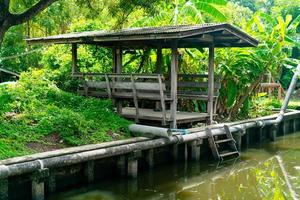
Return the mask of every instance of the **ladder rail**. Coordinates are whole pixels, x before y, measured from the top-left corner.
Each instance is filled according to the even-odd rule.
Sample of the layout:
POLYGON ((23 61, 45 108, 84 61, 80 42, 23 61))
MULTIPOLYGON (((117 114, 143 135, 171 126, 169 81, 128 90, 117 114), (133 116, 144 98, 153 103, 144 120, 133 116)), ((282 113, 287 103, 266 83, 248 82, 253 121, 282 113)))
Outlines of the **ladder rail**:
POLYGON ((209 144, 212 151, 214 157, 219 160, 223 161, 225 156, 226 157, 231 156, 236 154, 238 158, 240 155, 240 153, 237 148, 235 139, 234 139, 230 130, 230 128, 228 125, 224 125, 224 135, 227 137, 222 139, 215 138, 218 136, 214 136, 210 128, 206 128, 205 130, 208 137, 209 144), (228 148, 226 152, 226 150, 221 151, 220 148, 222 145, 220 144, 224 144, 228 145, 228 148))

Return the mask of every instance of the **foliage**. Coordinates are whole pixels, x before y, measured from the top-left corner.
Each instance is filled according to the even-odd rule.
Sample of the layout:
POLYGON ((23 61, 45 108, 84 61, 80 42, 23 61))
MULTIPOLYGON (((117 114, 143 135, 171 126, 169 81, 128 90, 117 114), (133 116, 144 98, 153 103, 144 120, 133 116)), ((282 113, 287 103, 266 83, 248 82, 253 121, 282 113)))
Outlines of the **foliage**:
POLYGON ((227 2, 226 0, 187 0, 189 1, 181 0, 169 1, 161 2, 160 7, 161 8, 160 12, 155 15, 150 16, 146 16, 133 23, 132 26, 156 26, 167 25, 174 24, 172 25, 187 24, 195 24, 204 23, 207 21, 221 21, 221 22, 226 20, 226 18, 222 12, 219 7, 225 6, 227 2))
POLYGON ((43 138, 55 135, 61 140, 62 145, 67 146, 81 145, 106 141, 128 137, 128 128, 129 122, 115 114, 110 100, 100 100, 92 98, 87 98, 68 93, 58 89, 54 82, 49 80, 49 71, 43 70, 34 70, 22 74, 19 82, 15 85, 1 86, 0 99, 0 136, 0 150, 0 158, 2 158, 31 153, 36 149, 29 149, 30 143, 40 143, 47 145, 43 138))
POLYGON ((219 113, 228 113, 229 118, 235 118, 239 113, 247 116, 249 109, 249 103, 253 97, 255 91, 263 77, 264 73, 270 72, 276 80, 279 78, 282 68, 285 63, 293 63, 294 66, 296 60, 288 59, 291 47, 298 45, 297 41, 293 39, 295 33, 295 29, 299 24, 297 17, 293 22, 291 16, 287 16, 284 20, 280 15, 274 20, 270 15, 258 11, 253 16, 245 25, 243 29, 260 40, 259 48, 245 49, 240 49, 220 50, 217 55, 216 61, 219 66, 219 73, 222 77, 221 101, 219 101, 219 113))
MULTIPOLYGON (((59 0, 27 23, 13 28, 8 31, 0 53, 0 65, 5 68, 20 72, 25 71, 32 66, 51 70, 49 77, 56 82, 58 87, 67 91, 74 91, 78 83, 70 77, 71 65, 70 47, 66 45, 57 45, 44 48, 40 46, 27 47, 22 39, 26 37, 36 37, 69 32, 103 29, 109 30, 127 27, 190 24, 209 22, 229 22, 241 28, 256 38, 261 42, 258 48, 249 48, 219 49, 216 53, 216 73, 222 76, 222 83, 221 94, 218 105, 218 112, 232 119, 239 117, 247 117, 255 100, 255 90, 263 73, 270 72, 276 80, 281 79, 282 85, 287 85, 291 76, 291 71, 287 72, 287 68, 293 69, 297 60, 299 41, 299 2, 287 2, 283 0, 257 0, 253 1, 245 0, 216 0, 173 0, 162 1, 158 0, 128 0, 99 1, 91 0, 59 0), (1 58, 24 53, 28 54, 11 59, 1 60, 1 58), (289 58, 294 55, 295 61, 289 58)), ((112 60, 110 50, 87 45, 79 45, 79 69, 83 72, 111 72, 112 60)), ((155 73, 156 51, 151 49, 141 49, 139 50, 125 50, 123 62, 125 73, 155 73)), ((180 55, 180 73, 205 73, 207 69, 207 49, 179 49, 180 55)), ((34 4, 35 0, 22 1, 14 0, 11 4, 11 12, 21 13, 34 4)), ((163 49, 163 73, 167 75, 170 64, 170 51, 163 49)), ((198 110, 203 104, 195 102, 183 102, 184 106, 192 110, 198 110)))

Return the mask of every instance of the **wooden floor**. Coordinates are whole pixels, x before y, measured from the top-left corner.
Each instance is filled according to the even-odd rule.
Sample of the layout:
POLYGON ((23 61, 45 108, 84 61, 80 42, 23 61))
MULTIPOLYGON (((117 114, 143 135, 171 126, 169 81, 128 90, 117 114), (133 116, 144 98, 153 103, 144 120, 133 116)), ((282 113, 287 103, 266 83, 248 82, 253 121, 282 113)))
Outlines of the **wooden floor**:
MULTIPOLYGON (((206 113, 190 112, 184 112, 178 111, 177 114, 177 123, 187 123, 204 121, 210 116, 206 113)), ((155 111, 152 109, 139 109, 139 119, 144 120, 158 121, 162 121, 162 112, 160 111, 155 111)), ((136 114, 135 112, 135 108, 127 107, 126 107, 122 109, 122 116, 129 119, 134 119, 136 114)), ((167 117, 166 121, 169 122, 171 121, 170 115, 170 111, 167 111, 167 117)))

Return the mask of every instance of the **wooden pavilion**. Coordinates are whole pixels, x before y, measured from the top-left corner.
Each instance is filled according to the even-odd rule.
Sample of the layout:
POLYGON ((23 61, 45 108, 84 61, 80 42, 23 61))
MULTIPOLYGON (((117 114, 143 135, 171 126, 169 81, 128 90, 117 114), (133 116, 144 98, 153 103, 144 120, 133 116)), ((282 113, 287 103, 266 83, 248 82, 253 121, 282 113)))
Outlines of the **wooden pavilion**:
POLYGON ((177 124, 194 122, 205 121, 209 124, 213 123, 215 112, 215 107, 220 86, 218 79, 214 75, 214 56, 215 48, 226 47, 253 47, 257 46, 259 42, 255 39, 239 29, 227 23, 214 24, 190 25, 123 29, 115 31, 91 31, 58 35, 47 37, 27 39, 28 44, 35 44, 39 43, 48 44, 72 44, 72 73, 74 77, 82 78, 84 81, 82 89, 80 92, 86 95, 113 99, 117 108, 118 113, 124 117, 134 119, 138 122, 143 120, 147 120, 159 122, 164 126, 168 125, 172 128, 176 128, 177 124), (78 72, 77 63, 77 48, 78 44, 90 44, 112 49, 113 55, 113 70, 111 74, 88 73, 82 73, 78 72), (144 48, 156 49, 157 53, 157 74, 122 74, 122 54, 123 50, 134 49, 146 49, 144 48), (178 74, 178 48, 209 48, 209 53, 208 74, 178 74), (178 99, 193 99, 207 101, 207 112, 203 113, 195 112, 181 112, 177 110, 178 99), (171 64, 167 78, 162 73, 162 48, 171 49, 171 64), (140 101, 152 101, 159 102, 160 106, 159 110, 151 108, 141 108, 140 101), (122 100, 131 100, 133 107, 123 107, 122 100))

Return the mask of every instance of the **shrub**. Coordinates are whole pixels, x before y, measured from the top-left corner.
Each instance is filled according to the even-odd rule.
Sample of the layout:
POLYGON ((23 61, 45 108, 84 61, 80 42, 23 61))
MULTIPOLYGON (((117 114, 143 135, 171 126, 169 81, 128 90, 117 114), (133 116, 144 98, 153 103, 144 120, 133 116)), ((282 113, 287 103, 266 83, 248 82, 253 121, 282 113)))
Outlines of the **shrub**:
POLYGON ((32 142, 45 143, 42 138, 56 134, 60 138, 63 144, 69 146, 86 144, 107 141, 129 137, 128 130, 128 126, 130 122, 120 117, 114 112, 111 100, 101 100, 93 98, 87 98, 60 90, 53 81, 48 78, 52 76, 45 70, 32 70, 22 74, 19 82, 14 85, 1 86, 0 101, 0 119, 2 122, 0 125, 0 134, 5 140, 0 140, 0 157, 7 157, 14 155, 23 154, 27 152, 33 152, 27 148, 27 144, 32 142), (5 143, 12 140, 16 140, 13 147, 10 143, 5 144, 17 150, 9 154, 1 154, 1 148, 4 148, 1 142, 5 143))

